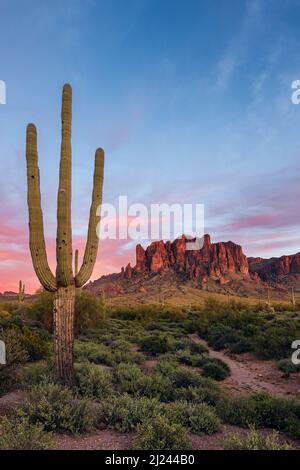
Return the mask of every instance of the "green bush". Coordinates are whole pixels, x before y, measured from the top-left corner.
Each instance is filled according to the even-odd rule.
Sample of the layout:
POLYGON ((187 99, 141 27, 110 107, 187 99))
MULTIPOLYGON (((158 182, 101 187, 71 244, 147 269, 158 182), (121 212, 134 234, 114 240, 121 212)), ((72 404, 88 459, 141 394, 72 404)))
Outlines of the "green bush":
POLYGON ((34 385, 50 383, 54 381, 53 366, 50 362, 43 361, 27 364, 22 368, 21 375, 21 384, 25 387, 30 387, 30 388, 34 385))
POLYGON ((116 366, 114 373, 115 380, 120 386, 122 392, 135 393, 139 391, 139 382, 143 379, 143 374, 140 368, 135 364, 121 363, 116 366))
POLYGON ((215 406, 220 399, 220 391, 216 384, 212 382, 207 381, 202 383, 201 386, 193 387, 181 388, 174 390, 174 399, 179 400, 186 401, 194 403, 206 403, 215 406))
POLYGON ((95 421, 94 415, 94 411, 89 401, 77 399, 69 389, 55 384, 35 385, 30 392, 27 400, 20 408, 20 416, 28 417, 30 424, 41 424, 46 431, 52 431, 63 432, 68 431, 74 434, 85 432, 92 429, 95 421))
POLYGON ((159 354, 163 354, 174 349, 174 342, 171 336, 165 335, 151 335, 153 336, 148 336, 141 339, 140 344, 141 350, 155 356, 159 354))
POLYGON ((203 360, 203 354, 194 354, 188 349, 182 349, 184 350, 180 350, 176 353, 176 357, 178 361, 182 364, 184 364, 192 367, 196 367, 200 366, 203 360))
POLYGON ((230 375, 230 369, 228 365, 224 362, 223 361, 216 358, 206 358, 201 362, 202 372, 205 377, 208 377, 218 381, 222 381, 223 380, 230 375))
POLYGON ((275 431, 271 434, 265 435, 253 428, 245 435, 241 435, 237 433, 233 433, 228 436, 224 441, 224 446, 225 450, 279 450, 293 450, 292 446, 285 442, 280 442, 278 432, 275 431))
POLYGON ((115 370, 115 378, 116 382, 119 386, 121 391, 140 396, 145 396, 151 398, 157 398, 163 401, 168 401, 172 399, 173 393, 173 388, 171 380, 167 377, 159 373, 155 373, 148 375, 144 374, 136 364, 124 364, 119 364, 115 370))
POLYGON ((28 353, 30 361, 40 360, 46 358, 49 354, 50 350, 49 339, 48 335, 36 329, 25 327, 22 328, 22 341, 25 348, 28 353))
POLYGON ((257 395, 227 398, 223 398, 217 405, 218 413, 223 421, 233 425, 237 425, 247 427, 251 425, 257 428, 268 427, 283 431, 294 439, 299 439, 300 435, 300 406, 299 402, 295 402, 287 399, 272 397, 265 394, 255 394, 257 395))
POLYGON ((0 365, 0 395, 1 395, 10 391, 16 386, 19 381, 19 369, 20 365, 25 363, 28 359, 28 354, 23 344, 22 339, 22 334, 18 328, 8 328, 3 331, 0 331, 0 340, 4 341, 6 348, 6 365, 0 365))
POLYGON ((74 349, 74 353, 75 357, 78 362, 88 361, 97 364, 104 364, 111 367, 119 363, 125 362, 136 363, 141 363, 144 359, 143 355, 138 352, 132 351, 129 349, 126 351, 122 351, 121 349, 113 348, 113 345, 109 346, 90 341, 75 341, 74 349))
POLYGON ((161 409, 161 405, 158 400, 144 397, 137 398, 133 398, 126 394, 122 395, 109 397, 105 400, 102 400, 98 408, 98 425, 102 424, 103 425, 117 430, 124 433, 135 430, 136 426, 146 420, 158 414, 161 409))
POLYGON ((299 334, 299 330, 296 324, 293 320, 288 321, 277 321, 267 327, 255 338, 254 347, 254 352, 260 357, 264 359, 280 359, 289 356, 291 352, 291 345, 295 338, 297 338, 299 334))
POLYGON ((26 314, 29 318, 34 320, 40 322, 47 331, 52 332, 53 330, 53 293, 48 292, 42 289, 38 294, 37 299, 32 303, 26 306, 26 314))
POLYGON ((184 402, 176 402, 166 407, 166 415, 170 421, 178 423, 190 429, 193 433, 201 435, 205 434, 212 435, 220 430, 221 424, 219 419, 213 407, 212 407, 205 403, 195 404, 184 402))
POLYGON ((292 363, 291 359, 282 359, 282 360, 278 362, 277 366, 279 370, 283 372, 286 377, 288 377, 291 373, 295 373, 300 372, 300 364, 297 365, 292 363))
POLYGON ((76 379, 76 385, 78 393, 82 396, 88 398, 102 399, 107 397, 113 395, 114 391, 112 384, 112 373, 99 367, 93 364, 84 363, 75 365, 76 379))
MULTIPOLYGON (((75 307, 75 334, 77 335, 87 331, 89 329, 102 327, 104 324, 104 310, 103 303, 94 295, 84 290, 76 294, 75 307)), ((53 294, 42 290, 38 294, 37 299, 27 307, 26 313, 29 318, 41 322, 45 329, 53 333, 53 294)))
POLYGON ((32 424, 27 417, 23 416, 24 417, 17 417, 8 419, 7 417, 0 417, 0 450, 44 450, 51 449, 53 446, 52 434, 45 432, 43 426, 40 424, 32 424))
POLYGON ((86 291, 82 290, 76 294, 75 305, 75 334, 81 334, 89 329, 102 327, 105 323, 105 308, 102 301, 94 295, 86 291))
POLYGON ((191 449, 191 443, 189 437, 188 439, 187 430, 181 425, 176 423, 172 423, 163 416, 159 415, 137 426, 137 435, 134 446, 135 449, 144 450, 186 450, 191 449))

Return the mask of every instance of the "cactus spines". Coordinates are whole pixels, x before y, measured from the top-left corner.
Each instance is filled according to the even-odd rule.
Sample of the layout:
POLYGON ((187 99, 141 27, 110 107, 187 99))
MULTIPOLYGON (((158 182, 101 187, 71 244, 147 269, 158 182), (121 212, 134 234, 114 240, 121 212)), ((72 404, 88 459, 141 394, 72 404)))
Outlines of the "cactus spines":
POLYGON ((75 263, 74 267, 75 271, 75 277, 77 276, 78 272, 78 268, 79 256, 79 252, 77 248, 75 251, 75 263))
POLYGON ((63 87, 61 116, 62 126, 62 134, 57 205, 57 223, 56 256, 57 260, 56 275, 52 273, 48 264, 45 244, 41 201, 37 146, 37 135, 35 126, 31 123, 27 127, 26 152, 27 164, 28 199, 29 217, 30 249, 34 268, 38 278, 45 289, 54 293, 54 306, 53 310, 54 320, 55 359, 57 378, 70 386, 73 382, 73 353, 74 329, 75 289, 84 285, 92 273, 96 259, 99 241, 96 230, 100 219, 99 208, 102 201, 103 172, 104 168, 104 153, 102 149, 97 149, 95 158, 94 181, 87 240, 82 266, 78 272, 78 251, 75 252, 75 275, 73 275, 72 260, 71 198, 71 176, 72 166, 71 143, 72 97, 72 87, 67 84, 63 87))
POLYGON ((102 192, 104 173, 104 149, 98 148, 95 155, 95 164, 94 171, 92 200, 91 204, 87 240, 82 265, 78 273, 75 278, 76 287, 82 287, 89 279, 93 270, 97 254, 99 239, 97 233, 97 227, 100 222, 100 208, 102 200, 102 192))
POLYGON ((40 180, 38 164, 37 141, 37 134, 35 124, 28 124, 27 129, 26 148, 27 170, 28 194, 27 198, 29 211, 29 241, 32 260, 34 269, 39 280, 46 290, 54 292, 56 291, 57 287, 56 279, 52 273, 48 264, 44 237, 43 216, 41 206, 40 180))
POLYGON ((25 284, 22 283, 22 279, 21 281, 20 279, 19 284, 18 299, 19 303, 22 303, 25 299, 25 284))

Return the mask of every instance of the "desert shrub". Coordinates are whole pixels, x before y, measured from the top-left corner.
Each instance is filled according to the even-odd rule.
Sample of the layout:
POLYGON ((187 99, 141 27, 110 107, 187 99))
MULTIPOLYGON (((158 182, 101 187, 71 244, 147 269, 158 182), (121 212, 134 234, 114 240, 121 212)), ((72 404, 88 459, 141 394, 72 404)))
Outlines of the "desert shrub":
POLYGON ((28 354, 31 361, 41 360, 48 356, 50 351, 49 339, 48 335, 44 332, 40 330, 26 327, 22 327, 22 342, 28 354))
POLYGON ((252 351, 253 350, 253 346, 252 341, 251 341, 248 339, 241 336, 239 340, 236 341, 238 342, 228 344, 228 348, 231 352, 236 354, 240 354, 252 351))
POLYGON ((223 380, 230 375, 230 369, 228 365, 224 362, 223 361, 216 358, 206 358, 201 362, 202 372, 205 377, 208 377, 218 381, 222 381, 223 380))
POLYGON ((161 405, 158 400, 144 397, 137 398, 133 398, 126 394, 117 396, 113 394, 113 396, 101 401, 98 408, 98 415, 97 417, 98 423, 125 433, 134 430, 137 425, 159 413, 161 409, 161 405))
POLYGON ((74 353, 75 359, 79 362, 88 361, 97 364, 105 364, 109 366, 113 366, 113 358, 112 353, 108 347, 104 345, 89 341, 75 341, 74 346, 74 353))
POLYGON ((174 390, 174 396, 173 394, 175 400, 179 400, 186 401, 194 403, 206 403, 212 405, 216 405, 220 398, 220 391, 216 384, 208 381, 207 383, 202 383, 201 386, 193 387, 181 388, 174 390))
POLYGON ((132 351, 129 348, 127 351, 119 349, 113 348, 104 344, 100 344, 95 342, 89 341, 75 341, 74 350, 75 357, 78 362, 82 362, 87 361, 92 362, 96 364, 104 364, 108 366, 113 366, 121 362, 140 363, 145 359, 142 354, 138 352, 132 351))
POLYGON ((8 419, 7 417, 0 417, 0 450, 44 450, 51 449, 53 446, 52 434, 46 432, 41 424, 33 424, 24 416, 22 417, 17 417, 8 419))
POLYGON ((100 367, 93 364, 85 363, 81 364, 75 364, 76 378, 76 387, 79 394, 84 397, 89 398, 93 398, 100 399, 105 398, 112 395, 114 392, 112 385, 112 374, 108 371, 100 368, 100 367))
POLYGON ((196 343, 192 341, 190 341, 188 345, 189 348, 192 353, 195 354, 203 355, 208 354, 208 348, 202 344, 200 343, 196 343))
POLYGON ((176 357, 178 361, 182 364, 188 365, 193 367, 197 367, 200 366, 203 360, 203 354, 194 354, 188 349, 182 349, 184 350, 180 350, 176 353, 176 357))
POLYGON ((8 392, 15 387, 19 380, 18 373, 20 365, 25 363, 28 359, 28 354, 23 344, 22 339, 22 334, 18 328, 8 328, 1 332, 0 333, 0 340, 4 341, 6 348, 6 365, 0 365, 0 395, 8 392))
POLYGON ((173 392, 172 382, 166 377, 161 374, 157 373, 149 375, 144 374, 137 365, 122 363, 117 366, 114 373, 115 380, 121 391, 140 396, 145 396, 151 398, 158 398, 162 401, 167 401, 171 399, 173 392))
POLYGON ((159 415, 137 426, 137 435, 134 446, 135 449, 146 450, 186 450, 191 449, 191 443, 187 434, 187 430, 181 425, 177 423, 172 423, 163 416, 159 415))
POLYGON ((222 323, 214 323, 211 327, 207 336, 208 341, 209 345, 215 349, 215 350, 219 350, 227 348, 231 344, 237 342, 239 338, 237 334, 232 327, 222 323))
POLYGON ((178 367, 172 378, 173 383, 176 388, 184 388, 191 387, 200 386, 202 382, 202 379, 199 373, 186 369, 179 367, 178 367))
POLYGON ((22 368, 21 375, 21 382, 24 387, 31 387, 34 385, 50 383, 54 381, 53 370, 53 366, 50 362, 42 361, 33 363, 27 364, 22 368))
POLYGON ((300 372, 300 364, 293 364, 293 362, 289 359, 281 359, 283 360, 279 361, 277 365, 278 369, 284 373, 284 375, 288 377, 291 373, 295 373, 300 372))
POLYGON ((283 431, 292 437, 298 439, 300 435, 300 403, 281 398, 272 397, 265 394, 256 394, 256 395, 237 397, 222 399, 217 405, 218 412, 222 420, 230 424, 246 427, 252 425, 258 428, 267 427, 283 431))
POLYGON ((213 407, 212 407, 205 403, 195 404, 184 402, 175 402, 167 407, 165 412, 170 421, 173 422, 179 423, 188 428, 194 433, 200 435, 204 434, 211 435, 219 431, 221 424, 219 419, 213 407))
POLYGON ((140 344, 141 350, 155 356, 159 354, 163 354, 174 349, 174 342, 171 336, 167 335, 151 335, 141 339, 140 344))
POLYGON ((254 352, 260 357, 266 359, 280 359, 289 356, 291 353, 291 345, 294 339, 298 337, 300 330, 297 326, 296 322, 292 320, 288 321, 277 321, 262 330, 260 334, 257 335, 254 342, 254 352))
MULTIPOLYGON (((75 307, 75 334, 77 335, 91 328, 97 328, 103 326, 104 322, 104 314, 102 302, 94 295, 86 291, 82 291, 76 294, 75 307)), ((40 322, 49 332, 53 332, 53 294, 43 290, 38 293, 37 299, 32 304, 27 307, 27 316, 32 319, 40 322)))
POLYGON ((38 294, 37 299, 33 303, 26 306, 26 315, 30 318, 39 322, 40 322, 47 331, 52 332, 53 330, 53 294, 42 289, 38 294))
POLYGON ((146 324, 157 320, 162 319, 174 321, 181 321, 186 319, 187 315, 186 313, 182 308, 173 306, 162 306, 155 304, 146 304, 144 305, 118 306, 113 308, 111 313, 111 317, 126 320, 137 320, 146 324))
POLYGON ((143 395, 150 398, 158 398, 160 401, 165 402, 172 401, 174 393, 174 388, 172 382, 169 378, 158 373, 155 373, 150 375, 144 375, 138 382, 138 394, 143 395))
POLYGON ((226 348, 235 353, 241 353, 251 351, 255 352, 258 356, 267 359, 280 359, 286 357, 290 354, 290 346, 293 340, 299 336, 300 332, 300 320, 298 311, 290 312, 286 311, 286 306, 282 305, 276 305, 276 312, 268 312, 263 305, 251 306, 238 302, 231 302, 225 303, 219 302, 213 299, 209 299, 205 304, 201 311, 193 314, 192 320, 190 319, 190 329, 198 332, 200 336, 204 337, 214 349, 220 350, 226 348))
POLYGON ((253 428, 245 435, 241 435, 237 433, 233 433, 226 437, 224 441, 224 446, 225 450, 289 450, 293 450, 292 446, 285 442, 280 442, 278 432, 274 431, 272 434, 265 435, 253 428))
POLYGON ((105 309, 101 300, 91 293, 83 290, 79 293, 77 293, 75 301, 75 334, 81 334, 89 329, 102 327, 105 322, 105 309))
POLYGON ((115 380, 120 386, 122 391, 132 393, 139 391, 139 381, 143 378, 143 374, 140 368, 136 364, 120 363, 115 369, 114 374, 115 380))
POLYGON ((54 384, 35 385, 30 392, 27 401, 19 409, 20 416, 27 416, 31 424, 41 424, 46 431, 54 431, 63 432, 68 431, 74 434, 85 432, 91 430, 94 424, 95 419, 93 410, 90 403, 86 400, 80 400, 76 398, 70 390, 62 386, 54 384))

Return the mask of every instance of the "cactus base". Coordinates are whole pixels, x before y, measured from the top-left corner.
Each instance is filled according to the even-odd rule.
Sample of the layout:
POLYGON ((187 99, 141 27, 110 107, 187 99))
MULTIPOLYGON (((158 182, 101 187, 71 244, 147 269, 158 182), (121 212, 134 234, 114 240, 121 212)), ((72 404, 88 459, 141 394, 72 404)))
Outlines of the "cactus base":
POLYGON ((75 302, 75 286, 72 285, 67 287, 59 287, 55 293, 54 304, 54 331, 55 353, 55 363, 57 380, 62 382, 67 385, 72 386, 74 382, 73 355, 74 335, 75 302))

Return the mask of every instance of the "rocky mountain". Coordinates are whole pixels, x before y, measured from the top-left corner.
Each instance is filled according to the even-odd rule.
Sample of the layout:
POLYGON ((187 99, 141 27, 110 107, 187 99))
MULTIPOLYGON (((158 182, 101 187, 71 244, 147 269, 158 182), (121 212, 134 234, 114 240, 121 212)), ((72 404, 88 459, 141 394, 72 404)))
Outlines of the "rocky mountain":
POLYGON ((249 271, 252 277, 256 276, 264 282, 279 284, 291 284, 299 282, 300 285, 300 253, 288 256, 282 256, 278 258, 274 257, 269 259, 259 258, 248 258, 249 267, 249 271))
POLYGON ((197 250, 187 250, 187 243, 195 242, 196 239, 191 240, 184 236, 172 242, 154 241, 144 250, 141 245, 137 245, 136 250, 136 265, 132 268, 129 263, 124 270, 123 267, 120 274, 122 278, 129 279, 136 275, 145 276, 157 274, 161 275, 168 271, 172 271, 177 274, 180 279, 184 281, 190 280, 196 282, 203 287, 210 278, 222 284, 226 283, 229 280, 231 275, 237 275, 241 277, 249 277, 249 267, 247 258, 244 254, 241 247, 230 241, 228 242, 212 243, 209 235, 205 235, 202 248, 197 250))
POLYGON ((187 243, 197 241, 184 236, 171 242, 156 241, 151 243, 145 250, 139 243, 136 247, 136 264, 132 267, 130 263, 119 272, 104 276, 88 285, 87 288, 97 293, 105 292, 110 296, 120 296, 130 293, 141 293, 141 297, 150 290, 154 293, 158 291, 170 292, 175 289, 183 290, 186 286, 207 291, 248 296, 265 297, 267 284, 277 291, 279 297, 292 286, 300 291, 300 253, 294 255, 268 259, 258 258, 247 258, 241 246, 231 241, 225 242, 212 243, 209 235, 204 236, 202 247, 196 250, 187 250, 187 243))

